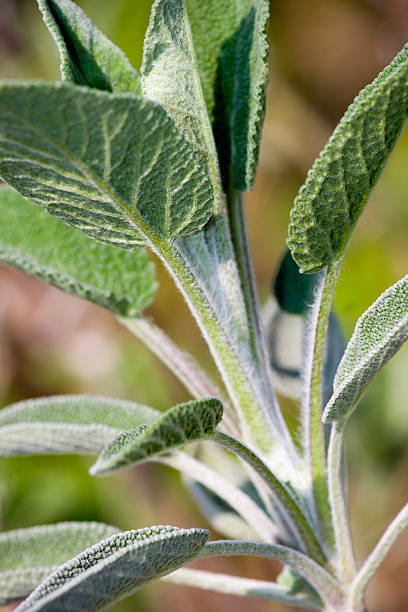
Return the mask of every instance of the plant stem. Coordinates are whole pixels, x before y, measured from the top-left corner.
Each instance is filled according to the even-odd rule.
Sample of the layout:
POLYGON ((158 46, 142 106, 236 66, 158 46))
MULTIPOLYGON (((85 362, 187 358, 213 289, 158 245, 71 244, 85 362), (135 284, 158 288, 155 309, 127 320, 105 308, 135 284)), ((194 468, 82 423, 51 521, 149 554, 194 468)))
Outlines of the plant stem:
POLYGON ((208 467, 188 454, 180 452, 175 452, 171 456, 155 458, 154 461, 167 465, 185 474, 192 479, 200 483, 230 505, 262 539, 272 542, 275 541, 279 534, 276 527, 265 513, 250 497, 235 486, 208 467))
POLYGON ((298 544, 314 559, 321 564, 325 565, 326 559, 319 543, 314 534, 312 529, 302 511, 295 500, 283 484, 256 454, 238 440, 221 432, 217 431, 209 438, 219 443, 237 455, 249 464, 259 475, 268 486, 273 495, 278 506, 279 515, 288 522, 290 523, 291 530, 296 539, 298 544))
MULTIPOLYGON (((151 242, 152 246, 162 260, 184 296, 206 340, 238 414, 244 434, 251 442, 267 455, 271 455, 275 450, 280 457, 280 462, 282 466, 286 465, 285 458, 286 453, 282 456, 282 435, 270 412, 271 406, 262 393, 254 389, 253 381, 261 381, 260 375, 255 371, 253 362, 243 367, 241 360, 244 356, 244 351, 232 343, 230 338, 220 322, 215 309, 198 283, 186 261, 176 249, 165 241, 152 236, 151 242)), ((248 332, 243 324, 244 333, 248 332)), ((224 304, 221 308, 229 307, 224 304)))
POLYGON ((291 595, 285 588, 278 584, 261 580, 257 580, 200 570, 186 568, 182 568, 162 578, 163 581, 188 586, 210 590, 231 595, 255 597, 266 600, 273 600, 295 606, 317 611, 322 610, 319 604, 312 601, 306 596, 301 594, 297 595, 291 595))
POLYGON ((369 556, 359 571, 352 584, 350 592, 350 609, 354 611, 359 612, 364 609, 363 602, 363 596, 366 585, 378 567, 382 562, 397 538, 408 525, 408 503, 398 514, 390 524, 369 556))
POLYGON ((250 541, 230 540, 220 540, 207 543, 199 556, 204 557, 217 555, 254 555, 272 558, 290 566, 301 574, 314 587, 325 602, 329 605, 329 609, 345 610, 341 606, 344 601, 344 593, 342 588, 335 578, 314 561, 305 555, 295 550, 285 546, 255 542, 250 541))
POLYGON ((199 399, 206 397, 216 397, 222 401, 224 409, 223 419, 228 431, 237 433, 237 428, 234 421, 234 415, 227 399, 219 387, 209 378, 207 374, 198 364, 190 354, 183 351, 168 337, 166 333, 149 318, 142 315, 133 318, 123 317, 118 317, 119 321, 125 326, 151 350, 170 370, 182 383, 193 397, 199 399))
POLYGON ((292 445, 292 440, 283 417, 276 398, 266 343, 265 333, 263 327, 250 249, 244 205, 242 192, 237 190, 233 187, 233 177, 231 175, 227 194, 229 226, 242 292, 244 298, 252 352, 260 370, 270 390, 270 395, 274 404, 274 412, 279 423, 279 428, 286 437, 286 443, 289 449, 292 445))
POLYGON ((332 515, 332 519, 334 531, 337 563, 339 575, 343 582, 350 583, 354 576, 356 570, 351 537, 348 520, 341 472, 343 444, 346 421, 334 423, 331 429, 330 439, 328 451, 328 478, 329 498, 332 515))
POLYGON ((312 484, 313 502, 313 508, 322 540, 328 547, 329 551, 333 550, 334 538, 330 507, 328 501, 328 486, 326 476, 326 447, 324 430, 321 419, 322 411, 322 378, 325 343, 329 316, 341 262, 340 260, 330 264, 322 276, 321 284, 318 288, 313 307, 310 315, 307 342, 307 354, 304 360, 309 369, 305 372, 306 386, 306 393, 302 402, 302 411, 304 434, 304 446, 312 484))

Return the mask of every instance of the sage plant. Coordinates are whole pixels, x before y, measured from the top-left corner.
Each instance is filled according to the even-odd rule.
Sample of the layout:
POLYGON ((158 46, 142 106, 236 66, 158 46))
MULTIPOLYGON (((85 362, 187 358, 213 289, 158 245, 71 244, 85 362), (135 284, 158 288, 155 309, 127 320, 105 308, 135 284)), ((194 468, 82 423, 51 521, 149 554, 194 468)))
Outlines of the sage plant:
POLYGON ((39 8, 60 52, 62 82, 3 82, 0 86, 0 175, 8 185, 0 188, 0 259, 105 308, 157 354, 185 386, 192 399, 162 412, 133 402, 84 395, 40 398, 11 405, 0 412, 0 453, 3 457, 51 453, 81 453, 98 455, 89 473, 98 477, 147 461, 162 463, 182 472, 208 520, 226 539, 211 539, 207 529, 157 526, 123 532, 106 524, 77 522, 21 529, 0 534, 0 604, 21 601, 17 611, 87 612, 106 608, 152 580, 160 579, 205 589, 275 600, 307 609, 331 612, 363 612, 365 586, 408 521, 408 505, 395 518, 361 567, 357 567, 350 534, 342 446, 345 427, 365 388, 408 337, 408 276, 396 282, 362 315, 345 349, 331 304, 344 255, 355 226, 406 121, 408 106, 408 46, 354 100, 311 170, 294 203, 289 227, 288 248, 280 264, 267 320, 262 322, 251 264, 242 199, 254 181, 264 109, 268 65, 266 0, 155 0, 145 40, 140 77, 120 49, 110 42, 71 0, 38 0, 39 8), (183 295, 207 343, 223 382, 222 389, 142 311, 153 301, 156 285, 147 250, 156 254, 183 295), (221 555, 255 555, 278 560, 284 567, 277 581, 262 581, 182 567, 194 559, 221 555), (298 316, 300 334, 289 348, 301 356, 298 370, 291 371, 279 357, 289 313, 298 316), (238 468, 230 453, 237 457, 246 487, 240 487, 205 463, 204 445, 238 468), (300 402, 300 435, 284 421, 275 390, 300 402))

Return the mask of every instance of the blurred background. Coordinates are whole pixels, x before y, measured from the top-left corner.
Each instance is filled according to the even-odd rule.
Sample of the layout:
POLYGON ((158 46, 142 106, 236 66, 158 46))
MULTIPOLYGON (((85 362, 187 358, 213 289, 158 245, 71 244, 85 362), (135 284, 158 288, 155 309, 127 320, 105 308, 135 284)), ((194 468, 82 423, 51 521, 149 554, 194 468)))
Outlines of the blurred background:
MULTIPOLYGON (((274 269, 284 246, 291 204, 310 166, 353 97, 390 61, 408 39, 408 2, 397 0, 271 0, 271 70, 267 112, 255 189, 245 197, 253 254, 261 301, 267 298, 274 269)), ((0 266, 0 407, 25 398, 56 394, 84 392, 131 399, 162 409, 188 398, 182 387, 150 353, 106 312, 79 299, 64 294, 7 266, 0 266)), ((67 520, 101 520, 125 529, 160 523, 199 527, 206 524, 183 489, 177 474, 150 464, 102 480, 87 476, 90 459, 70 457, 3 459, 0 463, 0 526, 2 530, 67 520)), ((367 392, 349 427, 347 439, 351 513, 358 557, 362 560, 408 497, 408 345, 390 363, 367 392)), ((350 336, 356 320, 383 290, 408 272, 408 132, 402 138, 363 215, 348 252, 338 287, 335 304, 346 338, 350 336)), ((0 0, 0 78, 59 79, 57 54, 34 0, 0 0)), ((251 599, 231 597, 157 583, 111 609, 118 612, 207 611, 215 608, 236 612, 289 611, 288 607, 251 599)), ((139 68, 151 0, 83 0, 77 2, 113 41, 123 48, 135 67, 139 68)), ((399 539, 368 590, 369 612, 405 612, 408 608, 408 531, 399 539)), ((184 304, 165 274, 157 267, 160 289, 149 314, 184 348, 193 351, 205 366, 212 367, 208 353, 184 304)), ((256 559, 214 560, 201 566, 224 572, 264 579, 274 578, 280 566, 256 559)))

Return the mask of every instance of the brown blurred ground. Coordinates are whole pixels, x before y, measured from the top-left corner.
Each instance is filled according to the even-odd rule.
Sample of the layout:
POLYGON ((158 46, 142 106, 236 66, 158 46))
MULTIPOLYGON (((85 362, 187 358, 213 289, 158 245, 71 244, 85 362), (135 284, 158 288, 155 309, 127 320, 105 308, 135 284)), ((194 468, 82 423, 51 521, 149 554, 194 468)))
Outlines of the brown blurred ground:
MULTIPOLYGON (((256 187, 247 199, 250 234, 261 298, 266 298, 274 268, 284 244, 290 206, 311 164, 354 95, 388 63, 408 38, 408 3, 403 0, 274 0, 271 4, 272 65, 267 114, 256 187)), ((155 359, 103 311, 3 266, 0 270, 0 403, 4 405, 19 399, 57 393, 95 393, 130 398, 162 409, 187 398, 182 388, 155 359)), ((148 466, 102 481, 87 477, 88 461, 82 458, 4 460, 0 466, 0 518, 5 529, 61 520, 104 520, 128 529, 154 523, 173 523, 182 526, 205 525, 173 473, 148 466)), ((368 553, 386 525, 408 498, 408 438, 407 381, 408 349, 393 360, 367 394, 351 424, 348 439, 351 511, 359 558, 368 553)), ((350 334, 357 317, 385 288, 407 273, 408 181, 408 137, 404 135, 360 223, 344 265, 335 303, 346 334, 350 334)), ((33 0, 0 0, 0 77, 5 78, 58 78, 56 55, 33 0)), ((278 611, 290 608, 250 599, 240 599, 167 585, 150 586, 114 609, 123 612, 140 609, 147 612, 205 612, 216 608, 233 612, 278 611)), ((79 2, 100 27, 127 52, 136 67, 140 65, 142 37, 147 21, 150 2, 91 0, 79 2)), ((369 612, 405 612, 408 608, 408 532, 396 544, 369 590, 369 612)), ((210 363, 209 356, 182 301, 164 274, 159 270, 161 288, 150 313, 181 345, 194 351, 205 365, 210 363)), ((209 568, 264 579, 274 577, 277 568, 273 563, 246 559, 211 561, 209 568)))

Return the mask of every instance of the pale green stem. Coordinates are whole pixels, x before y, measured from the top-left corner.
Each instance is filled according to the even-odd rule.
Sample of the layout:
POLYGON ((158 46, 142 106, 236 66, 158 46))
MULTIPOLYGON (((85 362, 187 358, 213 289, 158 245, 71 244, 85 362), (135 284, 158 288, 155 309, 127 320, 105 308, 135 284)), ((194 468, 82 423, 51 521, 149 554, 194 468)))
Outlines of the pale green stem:
POLYGON ((208 439, 218 442, 248 463, 257 473, 267 485, 273 496, 278 507, 279 514, 285 522, 289 523, 292 533, 296 539, 298 544, 313 558, 321 564, 325 564, 326 559, 312 528, 295 500, 283 484, 254 452, 238 440, 221 432, 217 431, 208 439))
POLYGON ((164 456, 153 459, 155 461, 167 465, 183 473, 193 480, 197 481, 229 504, 263 540, 274 542, 279 535, 277 528, 263 510, 246 494, 237 487, 208 467, 188 454, 180 452, 178 452, 166 457, 164 456))
POLYGON ((250 541, 230 540, 218 540, 206 544, 202 550, 200 557, 215 556, 238 555, 254 555, 276 559, 282 563, 288 565, 300 573, 317 591, 321 597, 328 605, 330 609, 345 610, 341 607, 344 600, 344 591, 338 581, 319 565, 311 559, 298 551, 285 546, 250 541))
POLYGON ((358 612, 364 609, 363 602, 364 591, 368 582, 384 559, 397 538, 405 529, 408 525, 408 503, 399 513, 390 524, 381 538, 359 571, 352 584, 350 591, 350 610, 358 612))
MULTIPOLYGON (((274 389, 265 335, 262 322, 258 297, 251 257, 245 212, 242 192, 231 187, 228 191, 228 212, 231 237, 246 309, 252 352, 256 360, 270 391, 271 400, 274 404, 274 413, 279 423, 279 428, 286 440, 286 444, 296 461, 298 455, 278 404, 274 389)), ((230 182, 234 181, 232 176, 230 182)))
POLYGON ((326 475, 326 450, 325 435, 322 420, 322 379, 325 343, 328 325, 328 321, 341 262, 341 260, 330 264, 325 272, 318 290, 312 310, 308 330, 306 363, 310 365, 310 369, 305 373, 306 385, 306 394, 302 403, 302 410, 304 433, 304 446, 306 454, 306 459, 311 477, 313 497, 313 507, 322 540, 328 547, 329 552, 333 549, 334 541, 330 507, 328 501, 328 487, 326 475))
POLYGON ((239 416, 241 423, 248 432, 254 444, 267 454, 271 452, 273 441, 279 441, 279 435, 277 431, 271 436, 271 422, 267 421, 257 395, 254 391, 247 373, 243 369, 226 333, 221 326, 217 318, 189 269, 178 252, 164 240, 160 240, 152 234, 150 235, 151 245, 166 266, 186 300, 206 340, 239 416))
POLYGON ((272 600, 294 606, 298 606, 303 608, 317 611, 321 610, 321 606, 302 594, 294 595, 289 594, 285 588, 278 584, 260 580, 251 579, 206 571, 186 568, 182 568, 162 578, 162 580, 166 582, 209 590, 231 595, 255 597, 266 600, 272 600))
POLYGON ((228 431, 237 433, 237 428, 234 421, 234 415, 228 401, 219 387, 209 378, 207 374, 198 364, 190 354, 183 351, 172 341, 162 329, 155 325, 151 319, 142 315, 133 318, 123 317, 118 317, 119 321, 125 326, 151 350, 170 370, 186 388, 194 398, 199 399, 206 397, 216 397, 222 401, 224 409, 223 420, 228 431))
POLYGON ((342 479, 342 459, 344 436, 346 421, 334 423, 331 429, 330 439, 328 451, 328 477, 329 499, 331 509, 335 540, 336 558, 336 564, 340 577, 344 583, 349 583, 355 575, 356 568, 350 531, 342 479))

